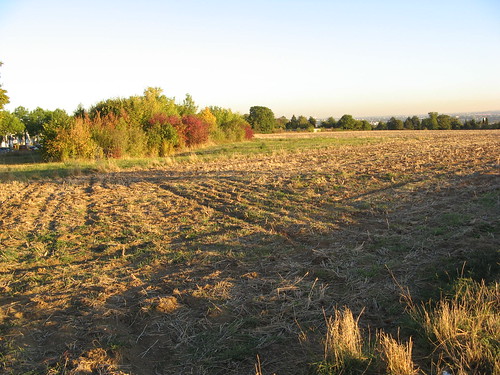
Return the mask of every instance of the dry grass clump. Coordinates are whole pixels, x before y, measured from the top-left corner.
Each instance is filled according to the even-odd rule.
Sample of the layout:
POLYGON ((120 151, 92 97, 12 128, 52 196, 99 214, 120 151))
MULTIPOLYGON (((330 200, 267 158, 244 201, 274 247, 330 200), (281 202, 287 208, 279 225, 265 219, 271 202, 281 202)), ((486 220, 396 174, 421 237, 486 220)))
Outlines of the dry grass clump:
MULTIPOLYGON (((443 298, 434 305, 430 303, 420 306, 415 305, 407 294, 412 316, 421 324, 422 332, 432 345, 429 355, 432 361, 433 373, 440 374, 447 372, 456 375, 478 374, 476 375, 500 374, 500 321, 499 317, 500 297, 498 282, 488 286, 483 282, 460 279, 451 298, 443 298)), ((372 345, 369 340, 364 339, 358 323, 359 317, 355 319, 349 309, 345 307, 344 311, 335 311, 335 318, 328 319, 326 336, 324 342, 324 360, 316 366, 318 375, 353 374, 417 375, 421 372, 414 363, 412 357, 413 343, 411 337, 406 343, 402 343, 382 331, 378 332, 376 345, 372 345)))
POLYGON ((435 347, 438 359, 436 364, 438 368, 448 368, 455 374, 500 374, 500 321, 499 317, 500 299, 498 283, 489 286, 485 285, 484 281, 480 283, 469 280, 460 280, 452 298, 441 299, 433 309, 428 304, 420 307, 411 304, 411 313, 421 323, 426 335, 435 347))
POLYGON ((365 338, 359 326, 359 316, 355 319, 350 309, 346 308, 342 311, 335 310, 335 317, 327 319, 327 330, 324 342, 324 360, 318 364, 316 370, 318 375, 355 374, 376 374, 383 373, 389 375, 418 375, 418 370, 412 360, 412 338, 405 344, 396 341, 392 336, 381 331, 377 336, 377 343, 373 344, 370 339, 365 338))
POLYGON ((368 368, 370 364, 370 357, 365 354, 364 342, 361 331, 358 324, 359 320, 359 316, 355 319, 350 308, 346 308, 342 311, 335 310, 335 318, 330 317, 327 322, 327 330, 326 337, 324 341, 324 361, 318 367, 318 374, 353 374, 360 373, 360 370, 368 368))
POLYGON ((413 343, 411 337, 406 344, 400 343, 391 336, 381 331, 378 339, 383 360, 386 365, 386 371, 387 375, 415 375, 419 373, 415 366, 412 359, 412 351, 413 343))

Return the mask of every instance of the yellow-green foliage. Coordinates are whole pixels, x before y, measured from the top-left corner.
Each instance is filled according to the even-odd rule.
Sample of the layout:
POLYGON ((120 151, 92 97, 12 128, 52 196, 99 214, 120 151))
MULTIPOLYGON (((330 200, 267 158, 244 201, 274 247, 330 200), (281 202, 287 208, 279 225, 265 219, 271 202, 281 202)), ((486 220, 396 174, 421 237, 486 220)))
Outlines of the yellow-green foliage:
POLYGON ((160 88, 147 88, 143 96, 109 99, 98 103, 87 112, 81 109, 73 120, 69 120, 62 124, 53 123, 46 127, 43 134, 44 152, 46 158, 54 160, 133 157, 156 156, 168 156, 176 150, 201 145, 209 141, 240 141, 246 138, 251 138, 251 134, 246 131, 250 127, 243 117, 228 110, 216 108, 216 115, 207 107, 198 114, 191 113, 197 109, 189 94, 182 105, 176 105, 174 100, 163 95, 160 88))
POLYGON ((45 154, 48 159, 57 160, 80 159, 90 159, 96 157, 98 150, 97 143, 93 140, 89 122, 85 119, 79 118, 73 118, 66 126, 53 130, 50 134, 50 136, 46 135, 44 146, 45 154))

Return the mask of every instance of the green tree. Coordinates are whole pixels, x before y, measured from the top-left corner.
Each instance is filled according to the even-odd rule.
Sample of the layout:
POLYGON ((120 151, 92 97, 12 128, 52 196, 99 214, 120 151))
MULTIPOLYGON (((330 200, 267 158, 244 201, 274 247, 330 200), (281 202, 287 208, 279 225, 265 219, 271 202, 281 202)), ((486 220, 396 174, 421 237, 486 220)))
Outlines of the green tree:
POLYGON ((25 127, 29 120, 29 110, 22 106, 17 106, 12 113, 23 123, 25 127))
POLYGON ((276 128, 280 130, 282 130, 286 129, 286 126, 289 121, 288 120, 285 116, 282 116, 276 119, 276 128))
POLYGON ((254 130, 255 132, 264 133, 270 133, 274 130, 276 126, 276 122, 274 114, 271 109, 261 106, 252 106, 249 112, 248 121, 254 130))
POLYGON ((25 119, 24 119, 26 127, 27 132, 31 135, 37 135, 43 133, 44 125, 50 122, 50 116, 49 111, 45 110, 38 106, 35 110, 30 111, 25 119))
POLYGON ((311 125, 306 117, 302 115, 301 114, 298 118, 298 128, 304 130, 311 126, 311 125))
POLYGON ((391 117, 389 121, 387 123, 387 129, 390 130, 400 130, 404 129, 404 125, 403 121, 394 117, 391 117))
POLYGON ((310 116, 308 120, 308 121, 310 124, 311 125, 314 127, 316 127, 317 123, 317 121, 314 117, 310 116))
POLYGON ((429 130, 433 130, 438 129, 438 119, 437 121, 438 113, 436 112, 429 112, 428 114, 428 118, 424 119, 422 122, 422 126, 429 130))
POLYGON ((328 128, 333 128, 337 127, 337 122, 333 117, 329 117, 329 118, 321 123, 321 127, 328 128))
MULTIPOLYGON (((2 89, 2 86, 0 82, 0 110, 2 110, 6 104, 8 104, 10 101, 6 90, 2 89)), ((0 68, 3 64, 2 61, 1 63, 0 61, 0 68)))
POLYGON ((372 130, 372 125, 366 120, 362 120, 358 123, 360 124, 359 128, 362 130, 372 130))
POLYGON ((475 119, 471 119, 469 120, 465 120, 463 128, 466 129, 479 129, 479 124, 475 119))
POLYGON ((179 114, 182 116, 189 115, 193 115, 197 113, 198 108, 195 103, 191 95, 190 94, 186 94, 185 98, 179 108, 179 114))
POLYGON ((407 118, 404 122, 404 129, 411 130, 415 129, 414 128, 413 122, 411 118, 412 117, 407 117, 407 118))
POLYGON ((387 124, 387 123, 383 121, 379 121, 379 122, 376 127, 376 130, 386 130, 388 129, 387 124))
POLYGON ((455 130, 462 129, 463 127, 463 125, 457 117, 453 117, 451 120, 451 128, 455 130))
POLYGON ((442 114, 437 116, 438 129, 444 130, 448 130, 452 128, 451 117, 448 115, 442 114))
POLYGON ((418 116, 412 116, 411 120, 413 125, 413 129, 417 130, 420 129, 421 129, 421 122, 418 116))
POLYGON ((294 130, 298 128, 299 124, 297 117, 296 118, 295 113, 287 124, 286 127, 288 129, 294 130))
POLYGON ((337 121, 337 126, 342 129, 348 129, 346 130, 353 129, 354 129, 356 125, 356 120, 351 116, 353 115, 345 114, 339 119, 338 123, 337 121))
MULTIPOLYGON (((22 108, 20 111, 23 115, 22 119, 26 127, 27 132, 31 135, 38 135, 42 134, 46 125, 51 122, 54 113, 48 110, 45 110, 39 107, 36 108, 36 109, 30 112, 26 115, 22 108)), ((57 111, 62 111, 61 109, 57 111)))
POLYGON ((0 136, 5 136, 11 134, 21 135, 24 132, 25 128, 24 124, 21 121, 16 115, 7 111, 2 111, 2 115, 0 117, 0 136))

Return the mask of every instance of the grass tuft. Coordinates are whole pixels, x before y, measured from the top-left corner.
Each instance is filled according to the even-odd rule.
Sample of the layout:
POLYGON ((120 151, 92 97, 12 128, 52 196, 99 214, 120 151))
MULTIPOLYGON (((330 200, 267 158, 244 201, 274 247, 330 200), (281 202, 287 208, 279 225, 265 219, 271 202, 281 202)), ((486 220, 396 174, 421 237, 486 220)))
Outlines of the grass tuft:
POLYGON ((476 282, 469 279, 462 279, 457 282, 454 294, 451 298, 443 298, 433 307, 429 304, 418 306, 411 304, 410 311, 414 318, 421 323, 426 335, 433 345, 437 356, 436 364, 438 368, 447 368, 456 374, 500 374, 500 320, 498 316, 500 305, 500 296, 498 283, 487 286, 484 281, 476 282))
POLYGON ((391 336, 381 331, 379 334, 378 340, 383 361, 385 362, 387 375, 415 375, 419 373, 415 366, 412 359, 412 349, 413 345, 411 337, 408 342, 404 344, 397 341, 391 336))
POLYGON ((335 318, 330 317, 327 322, 327 331, 324 343, 324 361, 318 365, 318 374, 360 374, 364 372, 370 364, 370 357, 365 354, 362 334, 358 324, 359 316, 355 319, 350 308, 346 308, 342 311, 335 310, 335 318))

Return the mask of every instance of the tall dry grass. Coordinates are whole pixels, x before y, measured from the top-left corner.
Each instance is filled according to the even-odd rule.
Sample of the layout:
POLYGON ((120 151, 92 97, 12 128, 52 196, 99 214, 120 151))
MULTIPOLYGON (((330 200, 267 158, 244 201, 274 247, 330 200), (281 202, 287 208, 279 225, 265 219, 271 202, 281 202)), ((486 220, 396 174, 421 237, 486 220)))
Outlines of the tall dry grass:
POLYGON ((500 374, 500 320, 499 316, 500 298, 498 283, 487 286, 484 281, 480 283, 469 280, 460 280, 457 284, 453 297, 441 299, 433 308, 429 304, 421 306, 411 305, 411 313, 422 325, 426 335, 435 348, 435 352, 438 357, 435 364, 438 369, 448 368, 455 375, 476 374, 500 374))
MULTIPOLYGON (((487 286, 484 282, 460 279, 451 298, 443 298, 436 303, 417 305, 411 301, 410 295, 406 295, 410 314, 420 324, 423 334, 431 344, 428 354, 430 361, 431 374, 442 374, 446 372, 455 375, 492 375, 500 374, 500 296, 498 283, 487 286)), ((342 311, 335 310, 335 317, 327 319, 327 330, 324 342, 324 359, 315 367, 319 375, 350 374, 363 374, 414 375, 425 373, 416 366, 412 359, 413 343, 411 337, 405 344, 381 331, 377 336, 377 342, 373 345, 369 339, 364 338, 359 326, 359 316, 355 319, 350 309, 346 308, 342 311)))
POLYGON ((412 353, 413 343, 411 337, 407 343, 401 343, 397 341, 391 336, 381 331, 378 337, 379 348, 383 362, 384 362, 387 375, 417 375, 419 372, 412 360, 412 353))
POLYGON ((318 366, 318 373, 323 374, 357 374, 368 368, 370 364, 370 356, 366 354, 364 340, 359 325, 359 316, 355 319, 352 312, 349 308, 345 308, 343 311, 335 310, 335 317, 330 317, 327 321, 327 330, 324 342, 324 360, 318 366))

